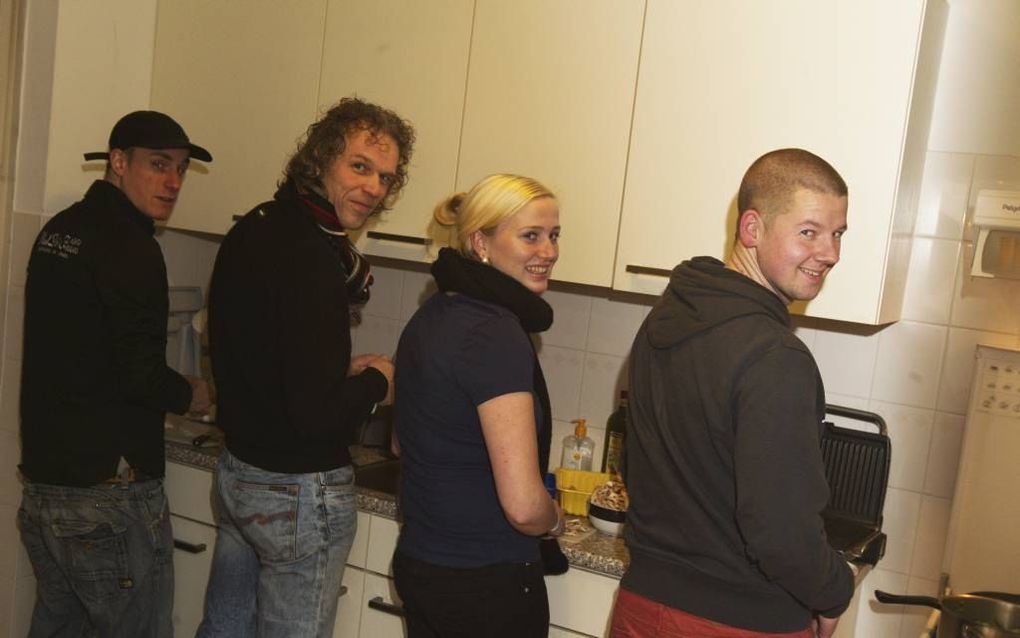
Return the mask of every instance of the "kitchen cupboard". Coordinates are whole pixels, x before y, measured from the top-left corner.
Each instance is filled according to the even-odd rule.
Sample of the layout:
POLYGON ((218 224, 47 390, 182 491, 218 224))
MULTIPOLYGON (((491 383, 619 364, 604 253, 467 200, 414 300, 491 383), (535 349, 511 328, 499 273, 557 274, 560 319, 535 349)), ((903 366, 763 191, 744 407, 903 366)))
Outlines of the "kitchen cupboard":
POLYGON ((560 259, 554 271, 554 279, 609 287, 619 220, 644 6, 644 0, 574 0, 550 3, 543 0, 476 0, 457 180, 457 190, 465 190, 485 175, 498 172, 518 173, 536 178, 559 195, 563 233, 560 259))
POLYGON ((173 620, 175 638, 194 637, 203 616, 205 595, 215 543, 216 531, 211 503, 212 493, 212 472, 189 467, 175 463, 166 463, 165 488, 170 508, 175 546, 173 562, 175 581, 173 620))
POLYGON ((899 318, 947 8, 943 0, 827 0, 787 0, 762 4, 737 0, 648 0, 613 288, 657 295, 664 287, 668 270, 684 259, 703 254, 721 257, 728 251, 736 218, 735 197, 743 171, 761 154, 780 147, 804 147, 829 160, 849 185, 849 230, 842 242, 842 261, 831 273, 819 297, 800 311, 813 316, 871 324, 886 323, 899 318))
POLYGON ((218 2, 203 0, 175 0, 158 4, 152 79, 151 108, 171 114, 186 130, 193 141, 209 149, 214 161, 210 164, 193 163, 191 170, 209 173, 209 179, 187 180, 168 226, 223 235, 228 231, 235 216, 272 197, 286 160, 298 139, 315 117, 327 0, 218 2))
POLYGON ((392 210, 374 219, 358 234, 357 245, 368 254, 418 261, 431 261, 435 251, 430 251, 428 227, 434 205, 454 190, 474 4, 473 0, 432 0, 425 2, 390 0, 366 3, 347 0, 328 0, 321 76, 318 89, 320 109, 324 109, 342 97, 353 94, 391 109, 414 124, 417 137, 409 168, 409 180, 392 210))

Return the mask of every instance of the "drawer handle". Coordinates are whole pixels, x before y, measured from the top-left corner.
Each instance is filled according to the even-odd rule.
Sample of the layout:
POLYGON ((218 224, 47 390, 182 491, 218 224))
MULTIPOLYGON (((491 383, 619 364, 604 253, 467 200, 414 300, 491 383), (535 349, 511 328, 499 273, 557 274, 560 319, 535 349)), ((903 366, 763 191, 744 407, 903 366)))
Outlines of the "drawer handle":
POLYGON ((635 265, 627 265, 624 270, 628 273, 650 275, 670 278, 672 271, 668 269, 664 269, 635 265))
POLYGON ((432 239, 413 236, 403 235, 374 231, 368 231, 367 236, 372 239, 392 241, 417 245, 427 246, 432 244, 432 239))
POLYGON ((385 602, 381 596, 372 597, 368 602, 368 607, 394 616, 403 617, 405 616, 405 612, 402 606, 385 602))
POLYGON ((194 544, 174 538, 173 543, 175 548, 193 554, 199 554, 205 552, 208 546, 204 543, 194 544))

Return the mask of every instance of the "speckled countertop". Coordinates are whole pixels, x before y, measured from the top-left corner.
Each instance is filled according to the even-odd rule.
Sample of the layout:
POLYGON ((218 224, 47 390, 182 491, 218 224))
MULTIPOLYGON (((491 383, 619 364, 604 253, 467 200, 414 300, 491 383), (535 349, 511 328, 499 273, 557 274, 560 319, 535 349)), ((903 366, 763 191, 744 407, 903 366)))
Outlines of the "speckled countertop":
MULTIPOLYGON (((593 529, 584 517, 568 517, 567 533, 560 539, 560 545, 570 564, 574 567, 617 578, 621 577, 629 560, 629 554, 622 539, 605 535, 593 529)), ((168 461, 208 470, 214 470, 221 448, 218 434, 212 427, 204 426, 210 437, 200 448, 182 441, 193 439, 202 426, 194 425, 183 431, 167 429, 166 456, 168 461)), ((396 520, 398 516, 397 500, 393 495, 359 487, 357 494, 357 507, 363 512, 380 515, 396 520)), ((376 451, 358 446, 352 446, 351 451, 356 465, 367 465, 385 458, 376 451)))

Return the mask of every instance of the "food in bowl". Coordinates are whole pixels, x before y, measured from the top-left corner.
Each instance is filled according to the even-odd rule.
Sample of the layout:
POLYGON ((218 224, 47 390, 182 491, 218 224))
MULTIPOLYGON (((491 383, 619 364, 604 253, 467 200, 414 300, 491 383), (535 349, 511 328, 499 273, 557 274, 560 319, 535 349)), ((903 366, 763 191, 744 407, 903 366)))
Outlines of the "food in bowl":
POLYGON ((622 512, 626 511, 629 505, 629 498, 625 487, 622 482, 611 480, 595 488, 590 499, 591 503, 601 508, 622 512))

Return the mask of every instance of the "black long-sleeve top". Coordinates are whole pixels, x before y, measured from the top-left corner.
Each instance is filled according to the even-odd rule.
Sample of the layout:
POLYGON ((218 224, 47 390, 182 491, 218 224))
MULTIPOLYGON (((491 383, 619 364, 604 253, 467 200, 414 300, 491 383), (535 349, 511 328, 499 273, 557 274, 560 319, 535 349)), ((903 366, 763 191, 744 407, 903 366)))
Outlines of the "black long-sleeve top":
POLYGON ((373 367, 353 377, 346 377, 351 358, 349 303, 344 283, 345 275, 340 259, 289 183, 276 192, 275 198, 254 208, 235 224, 223 241, 214 266, 209 303, 210 349, 218 396, 217 421, 225 432, 227 449, 243 461, 266 470, 287 473, 306 473, 333 469, 350 463, 348 445, 353 427, 365 420, 376 402, 384 399, 388 386, 385 376, 373 367))
POLYGON ((32 482, 85 487, 115 476, 120 458, 151 477, 165 475, 163 427, 165 412, 184 413, 191 402, 191 388, 185 379, 166 365, 168 287, 164 257, 154 237, 154 222, 138 210, 114 184, 100 180, 93 183, 82 200, 56 215, 39 233, 30 258, 25 293, 24 341, 21 396, 22 474, 32 482))

